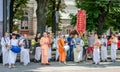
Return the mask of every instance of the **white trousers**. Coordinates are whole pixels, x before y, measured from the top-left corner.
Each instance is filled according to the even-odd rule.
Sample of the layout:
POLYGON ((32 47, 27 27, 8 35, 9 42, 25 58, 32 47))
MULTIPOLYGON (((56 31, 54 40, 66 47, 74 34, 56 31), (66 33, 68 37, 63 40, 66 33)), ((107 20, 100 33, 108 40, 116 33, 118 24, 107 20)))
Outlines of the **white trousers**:
POLYGON ((10 63, 8 62, 9 60, 8 56, 9 58, 9 50, 5 49, 7 50, 2 51, 2 57, 3 65, 10 63))
POLYGON ((52 57, 52 50, 53 49, 49 48, 48 53, 48 59, 51 59, 52 57))
POLYGON ((107 47, 103 46, 101 46, 101 60, 107 60, 107 47))
POLYGON ((80 61, 84 60, 83 59, 83 47, 81 47, 80 50, 80 61))
POLYGON ((26 65, 31 62, 30 61, 29 49, 23 49, 21 50, 21 54, 20 58, 21 62, 25 63, 23 64, 26 65))
POLYGON ((74 62, 79 62, 80 60, 80 51, 77 50, 77 48, 74 48, 74 62))
POLYGON ((10 50, 9 51, 9 65, 14 64, 15 64, 17 56, 17 53, 15 53, 10 50))
POLYGON ((38 62, 40 60, 41 56, 41 48, 40 47, 36 47, 35 54, 35 58, 38 62))
POLYGON ((93 61, 96 63, 100 62, 100 53, 99 48, 94 48, 93 53, 93 61))
POLYGON ((56 62, 58 60, 59 54, 58 47, 56 50, 56 62))
POLYGON ((111 60, 116 60, 116 55, 117 45, 113 44, 111 44, 111 60))

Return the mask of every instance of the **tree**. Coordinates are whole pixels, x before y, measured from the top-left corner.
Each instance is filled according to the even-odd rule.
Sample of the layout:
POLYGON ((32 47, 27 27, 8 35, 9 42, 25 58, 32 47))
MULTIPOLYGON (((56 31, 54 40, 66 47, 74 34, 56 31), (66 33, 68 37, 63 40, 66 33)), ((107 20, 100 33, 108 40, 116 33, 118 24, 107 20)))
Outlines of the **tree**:
POLYGON ((23 9, 24 8, 26 7, 27 1, 28 0, 11 0, 10 3, 10 15, 9 20, 10 28, 10 32, 12 32, 12 31, 14 27, 13 28, 14 24, 14 19, 16 19, 21 20, 24 14, 23 9))
MULTIPOLYGON (((58 25, 56 23, 56 11, 59 11, 64 12, 64 10, 66 6, 64 3, 64 0, 50 0, 47 8, 48 8, 47 15, 47 22, 46 22, 48 26, 48 27, 52 27, 52 31, 55 35, 56 33, 57 29, 58 31, 57 27, 58 25)), ((60 21, 60 17, 59 15, 59 19, 60 21)))
POLYGON ((46 23, 46 18, 47 6, 49 2, 49 0, 36 0, 37 4, 37 8, 36 12, 37 18, 37 32, 43 33, 45 31, 46 23))
POLYGON ((110 12, 108 18, 107 23, 111 25, 109 26, 113 28, 113 30, 119 30, 120 33, 120 19, 119 21, 120 17, 119 14, 120 16, 120 6, 119 2, 115 2, 117 3, 112 4, 111 8, 112 7, 110 10, 110 12))
MULTIPOLYGON (((110 13, 110 9, 113 8, 112 6, 114 3, 120 1, 118 0, 95 0, 97 1, 89 0, 84 1, 86 0, 75 0, 76 4, 77 9, 78 8, 82 8, 81 9, 86 11, 87 13, 87 30, 89 31, 94 30, 98 31, 96 32, 101 35, 101 34, 109 28, 110 24, 106 24, 108 23, 106 22, 108 19, 110 13)), ((117 8, 119 8, 118 6, 117 8)))

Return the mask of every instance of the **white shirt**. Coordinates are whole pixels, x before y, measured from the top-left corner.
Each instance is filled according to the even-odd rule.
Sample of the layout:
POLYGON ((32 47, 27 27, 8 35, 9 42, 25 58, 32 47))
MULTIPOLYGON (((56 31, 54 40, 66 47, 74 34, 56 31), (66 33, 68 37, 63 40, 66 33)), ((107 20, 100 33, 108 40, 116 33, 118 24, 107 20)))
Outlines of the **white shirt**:
POLYGON ((2 47, 2 51, 7 50, 6 46, 4 45, 6 44, 10 45, 10 37, 2 37, 1 42, 2 47))
POLYGON ((10 44, 14 46, 18 46, 18 40, 16 39, 11 39, 10 44))

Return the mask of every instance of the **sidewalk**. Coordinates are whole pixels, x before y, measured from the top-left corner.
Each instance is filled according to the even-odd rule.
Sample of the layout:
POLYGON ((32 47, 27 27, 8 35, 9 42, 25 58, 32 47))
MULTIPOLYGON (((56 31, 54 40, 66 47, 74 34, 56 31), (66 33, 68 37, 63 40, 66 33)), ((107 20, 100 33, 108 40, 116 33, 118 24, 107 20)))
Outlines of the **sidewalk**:
POLYGON ((19 63, 16 64, 16 68, 10 69, 9 70, 8 66, 2 66, 2 64, 0 64, 0 72, 120 72, 120 61, 119 59, 116 63, 108 62, 103 62, 99 64, 101 65, 96 65, 92 64, 92 61, 79 63, 78 65, 78 63, 68 62, 67 61, 67 65, 61 64, 58 62, 50 62, 51 65, 47 66, 44 66, 39 63, 31 63, 27 66, 24 66, 19 63))

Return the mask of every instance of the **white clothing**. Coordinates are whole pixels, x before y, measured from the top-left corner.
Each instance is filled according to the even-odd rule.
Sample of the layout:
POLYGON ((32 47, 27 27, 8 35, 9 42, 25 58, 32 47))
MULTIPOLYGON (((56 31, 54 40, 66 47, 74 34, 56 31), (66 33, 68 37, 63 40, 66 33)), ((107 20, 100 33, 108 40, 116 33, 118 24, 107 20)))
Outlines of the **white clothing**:
POLYGON ((56 58, 55 56, 57 62, 59 55, 58 47, 56 50, 56 58))
POLYGON ((9 51, 9 65, 14 64, 15 64, 17 56, 17 53, 15 53, 10 50, 9 51))
POLYGON ((58 43, 59 37, 56 37, 55 41, 54 39, 54 43, 56 46, 56 62, 58 60, 59 54, 58 47, 58 43))
POLYGON ((10 63, 8 62, 9 58, 8 60, 9 53, 9 49, 7 48, 6 48, 5 44, 11 45, 10 44, 10 38, 8 37, 2 37, 1 41, 2 49, 2 57, 3 65, 10 63))
POLYGON ((21 62, 25 63, 23 64, 26 65, 31 62, 30 61, 29 49, 24 49, 22 50, 21 51, 21 62))
POLYGON ((83 60, 83 46, 84 46, 84 41, 82 39, 80 39, 80 45, 77 46, 76 44, 77 47, 76 48, 74 48, 74 62, 78 62, 83 60), (79 49, 78 49, 79 48, 79 49), (78 51, 79 50, 79 51, 78 51))
POLYGON ((94 45, 95 45, 93 50, 93 60, 95 63, 95 64, 100 62, 100 50, 98 45, 96 45, 97 44, 101 45, 101 42, 98 38, 96 41, 95 39, 94 45))
POLYGON ((41 57, 41 47, 36 47, 35 54, 35 60, 39 61, 41 57))
POLYGON ((101 48, 101 60, 107 60, 107 39, 103 38, 101 40, 102 45, 101 48))
POLYGON ((116 56, 117 44, 112 43, 111 46, 111 60, 116 60, 116 56))
POLYGON ((80 43, 80 48, 81 46, 80 51, 80 61, 84 60, 83 59, 83 50, 84 42, 81 38, 80 43))
POLYGON ((93 61, 96 63, 100 62, 100 52, 99 48, 94 48, 93 53, 93 61))
MULTIPOLYGON (((25 49, 24 46, 22 46, 21 47, 20 60, 20 61, 24 63, 24 65, 26 65, 31 62, 30 61, 29 49, 25 49)), ((23 38, 20 42, 20 44, 23 44, 24 45, 23 42, 24 44, 23 40, 24 40, 23 38)))
MULTIPOLYGON (((17 55, 17 53, 15 53, 10 50, 9 51, 9 65, 14 64, 15 64, 16 59, 17 55)), ((18 46, 18 40, 16 39, 11 39, 10 44, 14 46, 18 46)))
POLYGON ((48 59, 51 59, 52 57, 52 50, 53 49, 49 48, 48 53, 48 59))
POLYGON ((74 62, 79 62, 80 60, 80 49, 78 52, 77 48, 74 48, 74 62))

